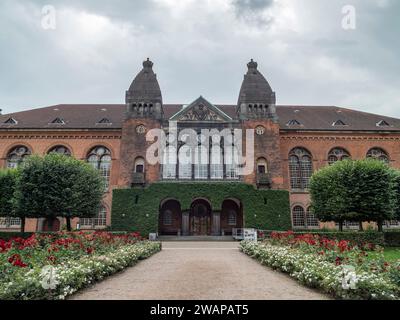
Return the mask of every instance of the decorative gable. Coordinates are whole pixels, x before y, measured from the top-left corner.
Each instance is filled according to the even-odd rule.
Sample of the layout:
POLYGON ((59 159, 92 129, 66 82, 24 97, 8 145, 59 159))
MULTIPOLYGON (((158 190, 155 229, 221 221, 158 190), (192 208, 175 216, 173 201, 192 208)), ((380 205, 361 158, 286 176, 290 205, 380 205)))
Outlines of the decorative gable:
POLYGON ((231 121, 232 119, 221 110, 212 104, 202 97, 200 97, 189 105, 185 107, 176 114, 172 116, 170 120, 179 121, 193 121, 216 122, 220 122, 231 121))

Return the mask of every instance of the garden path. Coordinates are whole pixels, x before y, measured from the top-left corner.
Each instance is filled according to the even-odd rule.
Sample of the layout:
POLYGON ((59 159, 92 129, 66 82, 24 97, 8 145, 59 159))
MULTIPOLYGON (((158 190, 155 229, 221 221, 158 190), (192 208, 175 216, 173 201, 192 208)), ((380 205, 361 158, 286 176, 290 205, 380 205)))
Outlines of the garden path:
POLYGON ((163 250, 150 258, 139 262, 138 264, 104 280, 74 295, 69 299, 80 299, 84 300, 99 299, 176 299, 180 300, 191 299, 300 299, 310 300, 329 299, 329 297, 314 290, 304 287, 286 275, 263 266, 239 251, 237 242, 163 242, 163 250))

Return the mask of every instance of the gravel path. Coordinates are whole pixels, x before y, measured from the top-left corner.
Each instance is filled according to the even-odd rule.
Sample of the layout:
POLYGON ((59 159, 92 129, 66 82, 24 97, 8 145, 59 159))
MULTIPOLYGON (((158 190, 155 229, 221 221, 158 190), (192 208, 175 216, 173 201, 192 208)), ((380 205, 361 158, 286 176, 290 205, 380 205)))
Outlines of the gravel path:
POLYGON ((239 251, 237 242, 164 242, 162 251, 130 268, 76 294, 70 298, 87 300, 98 299, 176 299, 180 300, 187 299, 301 299, 305 300, 330 298, 316 291, 304 287, 286 275, 263 266, 239 251))

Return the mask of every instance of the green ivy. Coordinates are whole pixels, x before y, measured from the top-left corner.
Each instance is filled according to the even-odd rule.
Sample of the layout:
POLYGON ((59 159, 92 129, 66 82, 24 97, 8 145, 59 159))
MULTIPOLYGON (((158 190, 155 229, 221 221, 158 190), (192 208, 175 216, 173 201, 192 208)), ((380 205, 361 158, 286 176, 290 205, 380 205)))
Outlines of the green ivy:
POLYGON ((235 198, 241 201, 243 205, 244 225, 246 227, 262 229, 285 230, 291 229, 290 207, 289 200, 289 192, 282 190, 256 190, 254 186, 243 183, 189 183, 158 182, 153 184, 146 188, 116 189, 113 191, 112 214, 112 230, 121 230, 138 231, 145 235, 151 232, 156 232, 158 229, 159 206, 161 201, 168 198, 176 199, 180 202, 182 211, 189 210, 193 200, 197 198, 206 198, 210 201, 213 210, 220 210, 224 200, 228 198, 235 198))

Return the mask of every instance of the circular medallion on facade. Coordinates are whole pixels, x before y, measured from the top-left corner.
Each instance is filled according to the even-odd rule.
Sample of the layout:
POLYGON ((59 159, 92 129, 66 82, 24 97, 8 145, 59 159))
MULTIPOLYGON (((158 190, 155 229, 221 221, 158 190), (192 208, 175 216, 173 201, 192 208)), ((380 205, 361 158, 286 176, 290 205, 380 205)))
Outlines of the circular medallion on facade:
POLYGON ((256 134, 259 135, 263 135, 265 131, 265 128, 264 127, 260 125, 261 126, 257 126, 255 129, 256 134))
POLYGON ((141 124, 142 125, 138 125, 136 128, 136 132, 139 134, 144 134, 146 132, 146 128, 145 126, 141 124))

